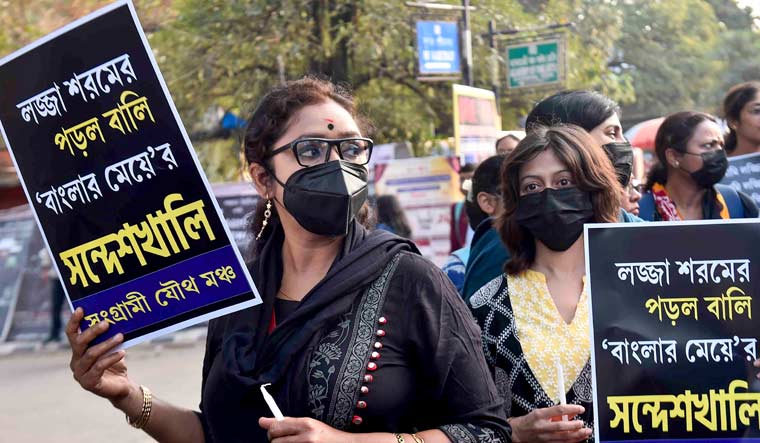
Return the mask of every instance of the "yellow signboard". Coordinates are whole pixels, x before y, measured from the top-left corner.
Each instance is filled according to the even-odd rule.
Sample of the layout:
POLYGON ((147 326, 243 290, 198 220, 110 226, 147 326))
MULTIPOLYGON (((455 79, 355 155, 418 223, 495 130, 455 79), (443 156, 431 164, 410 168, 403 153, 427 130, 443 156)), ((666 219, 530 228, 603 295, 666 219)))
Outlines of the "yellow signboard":
POLYGON ((464 163, 477 163, 495 154, 495 143, 498 137, 498 132, 501 128, 501 122, 497 107, 495 95, 493 91, 454 84, 453 89, 453 110, 455 145, 455 151, 457 155, 464 159, 464 163))

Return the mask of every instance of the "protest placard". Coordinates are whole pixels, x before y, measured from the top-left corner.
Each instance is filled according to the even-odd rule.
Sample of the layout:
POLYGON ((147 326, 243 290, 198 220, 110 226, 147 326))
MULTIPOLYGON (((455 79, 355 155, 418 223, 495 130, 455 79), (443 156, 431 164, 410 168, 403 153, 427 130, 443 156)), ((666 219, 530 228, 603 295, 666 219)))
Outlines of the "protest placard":
POLYGON ((131 1, 119 1, 75 22, 0 60, 0 125, 28 199, 65 287, 71 308, 84 308, 83 330, 103 321, 112 325, 103 339, 120 332, 125 335, 125 346, 260 303, 260 297, 227 228, 141 28, 131 1))
POLYGON ((729 166, 725 175, 720 183, 731 186, 738 191, 742 191, 747 195, 752 198, 756 205, 760 205, 760 153, 735 156, 729 158, 729 166))
POLYGON ((501 121, 495 96, 492 91, 455 84, 452 86, 453 108, 453 121, 456 152, 465 163, 478 163, 491 156, 496 154, 495 145, 501 126, 501 121))
POLYGON ((754 299, 758 291, 760 253, 756 246, 760 240, 760 223, 756 221, 731 220, 727 221, 674 222, 586 225, 587 278, 592 312, 592 358, 594 377, 595 434, 598 442, 627 441, 727 442, 760 440, 760 392, 753 363, 757 357, 757 344, 760 328, 753 318, 754 299))

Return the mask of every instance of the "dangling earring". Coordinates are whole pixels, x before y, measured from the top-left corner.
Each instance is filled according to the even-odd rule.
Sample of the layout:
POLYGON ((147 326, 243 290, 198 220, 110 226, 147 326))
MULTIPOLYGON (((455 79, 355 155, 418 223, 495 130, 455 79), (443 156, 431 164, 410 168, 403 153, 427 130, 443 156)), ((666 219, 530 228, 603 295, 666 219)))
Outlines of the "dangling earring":
POLYGON ((263 220, 261 229, 256 238, 257 242, 260 239, 268 223, 268 221, 271 216, 271 209, 272 205, 271 203, 271 199, 270 199, 268 200, 267 201, 266 208, 264 212, 264 220, 263 220))

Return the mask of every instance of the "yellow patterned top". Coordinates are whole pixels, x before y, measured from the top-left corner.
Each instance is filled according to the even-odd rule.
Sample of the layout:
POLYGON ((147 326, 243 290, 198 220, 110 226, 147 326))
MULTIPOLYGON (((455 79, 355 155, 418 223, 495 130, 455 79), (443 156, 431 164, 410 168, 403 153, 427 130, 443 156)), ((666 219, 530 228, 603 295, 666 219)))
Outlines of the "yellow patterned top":
POLYGON ((527 270, 521 274, 508 277, 509 295, 515 318, 516 334, 523 350, 526 361, 546 394, 559 404, 559 400, 556 358, 559 358, 563 369, 565 391, 569 392, 590 357, 589 314, 585 280, 574 318, 570 324, 565 323, 551 297, 545 277, 542 273, 531 270, 527 270))

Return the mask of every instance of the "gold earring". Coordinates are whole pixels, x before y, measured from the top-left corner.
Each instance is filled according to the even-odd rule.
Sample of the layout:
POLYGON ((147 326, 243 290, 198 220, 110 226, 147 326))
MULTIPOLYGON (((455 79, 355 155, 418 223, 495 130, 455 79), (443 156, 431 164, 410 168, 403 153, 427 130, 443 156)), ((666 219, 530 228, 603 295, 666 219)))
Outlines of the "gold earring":
POLYGON ((261 229, 256 238, 257 242, 260 239, 268 223, 268 221, 271 216, 271 209, 272 205, 271 203, 271 199, 270 199, 268 200, 267 201, 266 208, 264 212, 264 220, 263 220, 261 229))

